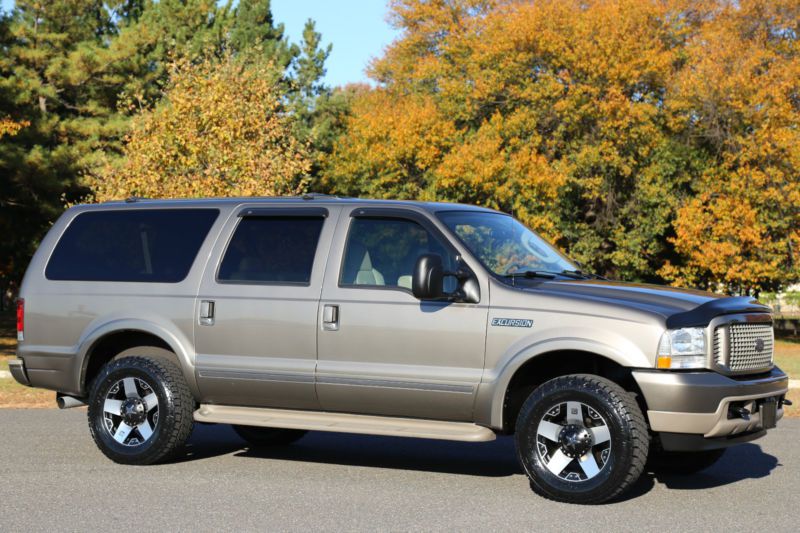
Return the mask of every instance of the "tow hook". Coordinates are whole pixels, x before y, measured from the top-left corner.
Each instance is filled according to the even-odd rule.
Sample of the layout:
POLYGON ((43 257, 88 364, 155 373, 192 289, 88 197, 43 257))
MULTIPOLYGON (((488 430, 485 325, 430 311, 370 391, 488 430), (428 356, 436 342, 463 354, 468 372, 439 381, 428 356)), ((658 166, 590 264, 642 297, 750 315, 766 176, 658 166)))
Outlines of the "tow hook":
POLYGON ((781 406, 792 406, 793 404, 794 403, 790 400, 785 398, 780 401, 781 406))
POLYGON ((745 420, 749 420, 751 413, 747 408, 740 406, 731 406, 730 412, 737 417, 741 418, 745 420))

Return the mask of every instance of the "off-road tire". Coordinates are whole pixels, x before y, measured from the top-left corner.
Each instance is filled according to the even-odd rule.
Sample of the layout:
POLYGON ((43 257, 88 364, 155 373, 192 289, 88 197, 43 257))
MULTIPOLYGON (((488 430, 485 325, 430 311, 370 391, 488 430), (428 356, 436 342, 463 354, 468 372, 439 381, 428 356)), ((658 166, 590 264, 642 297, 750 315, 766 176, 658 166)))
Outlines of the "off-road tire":
POLYGON ((288 445, 302 438, 308 432, 304 430, 277 428, 262 427, 239 425, 233 425, 232 427, 237 434, 244 440, 252 446, 258 448, 262 447, 281 446, 288 445))
POLYGON ((586 374, 576 374, 555 378, 536 388, 522 405, 516 424, 516 441, 518 457, 531 483, 532 490, 543 497, 566 503, 599 504, 617 497, 637 481, 645 467, 649 446, 648 430, 644 417, 632 394, 627 392, 614 382, 598 376, 586 374), (537 427, 545 415, 555 406, 567 401, 580 402, 594 410, 604 419, 608 427, 611 446, 605 464, 593 478, 580 481, 568 481, 554 474, 548 469, 537 448, 537 427))
POLYGON ((193 427, 193 414, 195 402, 181 371, 175 364, 165 359, 136 356, 130 356, 114 360, 105 365, 91 386, 88 407, 88 419, 91 436, 100 450, 109 458, 117 463, 133 465, 146 465, 166 461, 182 448, 190 435, 193 427), (105 426, 104 415, 104 403, 111 388, 122 379, 131 377, 143 380, 150 385, 158 400, 159 417, 151 436, 143 444, 136 446, 126 446, 116 441, 105 426))
POLYGON ((719 449, 685 452, 666 451, 659 448, 651 448, 650 457, 648 463, 648 468, 657 473, 681 475, 689 475, 697 473, 710 467, 720 460, 725 453, 725 448, 719 449))

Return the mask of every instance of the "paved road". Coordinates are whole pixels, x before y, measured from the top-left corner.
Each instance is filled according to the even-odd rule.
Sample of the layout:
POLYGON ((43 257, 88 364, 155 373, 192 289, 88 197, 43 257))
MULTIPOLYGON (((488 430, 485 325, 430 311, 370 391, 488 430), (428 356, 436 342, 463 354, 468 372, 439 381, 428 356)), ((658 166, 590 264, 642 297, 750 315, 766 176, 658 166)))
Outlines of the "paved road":
POLYGON ((800 507, 800 420, 786 420, 763 440, 733 448, 716 466, 693 478, 645 475, 625 500, 598 507, 572 506, 545 501, 532 493, 514 457, 512 439, 503 438, 491 443, 473 444, 322 433, 310 434, 293 446, 266 452, 249 451, 228 426, 197 426, 184 459, 170 464, 151 467, 126 467, 113 464, 97 451, 88 435, 83 410, 0 410, 0 531, 63 530, 75 531, 108 530, 145 532, 151 530, 210 531, 227 530, 296 531, 411 530, 464 530, 609 531, 797 531, 800 507))

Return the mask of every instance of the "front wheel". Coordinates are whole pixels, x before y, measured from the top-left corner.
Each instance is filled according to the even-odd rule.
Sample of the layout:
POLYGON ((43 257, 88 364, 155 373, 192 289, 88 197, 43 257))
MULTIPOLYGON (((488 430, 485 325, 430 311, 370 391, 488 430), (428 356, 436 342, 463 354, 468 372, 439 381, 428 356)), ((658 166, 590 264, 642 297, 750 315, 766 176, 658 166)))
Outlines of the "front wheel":
POLYGON ((94 382, 89 395, 88 422, 91 434, 99 449, 108 457, 117 463, 140 465, 150 464, 167 459, 183 445, 190 435, 193 425, 194 400, 179 368, 170 361, 146 357, 132 356, 115 360, 106 365, 94 382))
POLYGON ((569 375, 556 378, 535 389, 522 406, 516 423, 516 439, 518 455, 536 493, 556 501, 591 504, 602 503, 620 494, 638 479, 645 466, 649 445, 647 428, 642 412, 630 394, 611 381, 594 375, 569 375))

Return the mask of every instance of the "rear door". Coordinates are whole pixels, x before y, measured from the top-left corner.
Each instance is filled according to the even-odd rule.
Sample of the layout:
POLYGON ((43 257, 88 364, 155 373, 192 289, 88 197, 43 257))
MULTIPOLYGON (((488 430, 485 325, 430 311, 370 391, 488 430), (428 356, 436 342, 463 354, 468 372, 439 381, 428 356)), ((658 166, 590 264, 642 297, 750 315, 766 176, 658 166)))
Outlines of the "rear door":
POLYGON ((303 207, 245 207, 229 220, 212 254, 200 287, 195 313, 196 369, 199 387, 205 402, 235 405, 315 409, 319 407, 315 391, 314 378, 317 350, 317 312, 328 251, 339 208, 303 207))
POLYGON ((480 303, 420 302, 411 293, 411 278, 415 262, 422 253, 435 253, 444 257, 445 269, 454 270, 457 251, 423 213, 404 209, 360 208, 343 208, 327 271, 320 308, 319 355, 317 373, 317 391, 323 410, 455 420, 471 420, 475 393, 483 372, 488 296, 485 281, 481 281, 483 295, 480 303))

